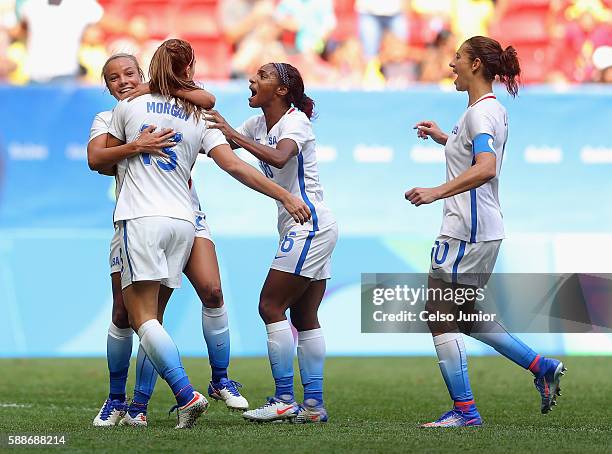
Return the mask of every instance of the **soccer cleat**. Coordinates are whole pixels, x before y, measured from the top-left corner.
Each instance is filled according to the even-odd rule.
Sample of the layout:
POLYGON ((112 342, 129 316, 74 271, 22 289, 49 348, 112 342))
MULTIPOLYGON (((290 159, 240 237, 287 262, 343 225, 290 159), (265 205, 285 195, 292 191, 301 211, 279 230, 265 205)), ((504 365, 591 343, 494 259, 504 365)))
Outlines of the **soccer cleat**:
POLYGON ((299 408, 296 402, 285 402, 279 399, 273 397, 269 397, 264 405, 258 408, 244 412, 243 417, 248 420, 259 422, 282 422, 286 420, 291 420, 296 417, 299 408))
POLYGON ((427 428, 438 427, 459 427, 482 426, 482 420, 478 412, 474 411, 469 413, 464 413, 457 409, 453 409, 443 415, 437 420, 433 422, 423 424, 419 427, 427 428))
POLYGON ((194 390, 193 397, 186 405, 180 407, 176 404, 170 411, 170 413, 176 409, 177 411, 177 422, 176 429, 185 429, 194 427, 197 419, 206 411, 209 405, 208 400, 200 393, 194 390))
POLYGON ((147 427, 147 421, 146 412, 139 412, 134 416, 130 415, 130 413, 128 410, 118 424, 121 426, 146 427, 147 427))
POLYGON ((127 401, 113 400, 109 398, 105 402, 97 415, 93 421, 93 425, 97 427, 108 427, 117 425, 127 410, 127 401))
POLYGON ((243 386, 234 380, 230 380, 226 378, 222 378, 218 383, 210 382, 208 389, 208 393, 210 397, 216 400, 224 401, 227 407, 232 410, 239 410, 243 411, 249 408, 248 402, 240 393, 238 388, 243 386))
POLYGON ((312 403, 306 401, 299 406, 296 416, 293 420, 294 423, 302 424, 305 423, 324 423, 328 421, 328 415, 326 410, 323 405, 316 405, 317 401, 313 402, 315 405, 308 405, 312 403))
POLYGON ((548 365, 545 373, 540 377, 534 378, 534 384, 541 396, 541 412, 546 415, 556 404, 556 398, 561 395, 560 382, 561 377, 565 374, 566 369, 561 361, 549 358, 545 358, 542 360, 547 361, 548 365))

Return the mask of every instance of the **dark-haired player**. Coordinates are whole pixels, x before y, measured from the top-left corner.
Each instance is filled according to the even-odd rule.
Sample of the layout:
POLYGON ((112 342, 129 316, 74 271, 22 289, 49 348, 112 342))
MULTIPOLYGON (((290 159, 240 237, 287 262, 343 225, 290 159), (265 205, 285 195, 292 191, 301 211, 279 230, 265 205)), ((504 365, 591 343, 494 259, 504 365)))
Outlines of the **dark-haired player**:
POLYGON ((261 67, 250 80, 250 107, 262 109, 263 114, 252 117, 235 131, 218 112, 211 111, 207 119, 209 127, 221 129, 233 148, 242 147, 259 159, 261 169, 268 177, 291 193, 303 199, 310 209, 313 218, 306 224, 301 225, 295 222, 282 206, 278 206, 279 245, 260 296, 259 311, 267 329, 269 358, 276 387, 275 394, 262 407, 243 413, 246 420, 269 421, 292 419, 296 422, 326 422, 328 417, 323 401, 323 368, 325 353, 324 339, 317 315, 326 287, 326 280, 330 278, 331 256, 337 240, 338 233, 335 218, 323 201, 323 191, 319 182, 314 135, 310 119, 313 115, 314 103, 304 92, 303 80, 297 69, 287 63, 270 63, 261 67), (298 331, 297 352, 305 399, 301 405, 296 404, 293 387, 293 362, 295 347, 290 324, 285 315, 286 309, 290 309, 291 322, 298 331))
MULTIPOLYGON (((415 126, 418 137, 425 139, 429 137, 445 147, 447 182, 435 188, 414 188, 406 192, 405 197, 417 207, 444 198, 444 213, 442 227, 433 249, 429 280, 429 288, 484 287, 493 269, 504 234, 503 222, 498 195, 499 177, 508 134, 507 112, 493 94, 492 84, 497 76, 513 97, 518 93, 518 79, 520 68, 515 49, 509 46, 504 50, 497 41, 486 37, 476 36, 465 41, 457 51, 450 65, 456 75, 455 84, 457 91, 468 91, 468 108, 448 136, 432 121, 422 121, 415 126)), ((556 403, 556 396, 560 394, 559 381, 565 370, 562 362, 539 355, 495 321, 467 323, 447 322, 430 322, 429 327, 432 333, 440 368, 454 405, 451 410, 423 427, 449 427, 482 425, 482 420, 475 404, 468 378, 466 352, 461 333, 467 334, 495 348, 498 352, 534 374, 536 387, 541 395, 541 411, 546 414, 556 403)), ((456 312, 457 306, 429 300, 426 307, 431 312, 456 312)))

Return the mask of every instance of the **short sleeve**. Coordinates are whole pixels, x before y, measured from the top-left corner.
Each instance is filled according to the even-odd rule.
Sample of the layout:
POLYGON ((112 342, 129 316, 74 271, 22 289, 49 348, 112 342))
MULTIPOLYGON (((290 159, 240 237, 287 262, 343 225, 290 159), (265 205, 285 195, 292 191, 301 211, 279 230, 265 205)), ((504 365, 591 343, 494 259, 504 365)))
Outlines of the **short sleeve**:
POLYGON ((279 136, 277 139, 279 142, 283 139, 292 139, 297 145, 299 153, 306 143, 314 139, 314 135, 311 122, 302 112, 295 112, 286 116, 280 127, 279 136))
POLYGON ((125 127, 125 120, 127 105, 127 101, 120 101, 115 107, 112 114, 112 118, 110 122, 110 126, 108 132, 115 137, 121 141, 126 142, 125 127))
POLYGON ((487 134, 495 138, 495 118, 491 113, 483 109, 472 108, 469 111, 466 118, 466 124, 469 135, 469 139, 472 141, 477 136, 481 134, 487 134))
POLYGON ((96 115, 93 121, 90 131, 89 138, 89 142, 90 142, 97 137, 103 134, 107 134, 109 132, 111 112, 101 112, 96 115))
POLYGON ((246 120, 241 126, 236 129, 238 133, 251 139, 255 139, 256 124, 258 120, 259 116, 253 116, 246 120))
POLYGON ((219 145, 228 144, 228 143, 224 135, 217 129, 210 129, 206 128, 203 133, 201 143, 201 148, 206 155, 209 155, 210 151, 219 145))

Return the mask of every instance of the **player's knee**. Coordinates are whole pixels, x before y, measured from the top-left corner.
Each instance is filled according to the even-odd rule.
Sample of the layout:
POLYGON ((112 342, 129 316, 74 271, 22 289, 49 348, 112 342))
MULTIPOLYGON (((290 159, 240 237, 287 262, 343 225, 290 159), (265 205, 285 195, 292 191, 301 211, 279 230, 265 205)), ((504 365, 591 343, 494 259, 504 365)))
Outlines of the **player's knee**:
POLYGON ((221 307, 223 304, 223 296, 221 286, 218 284, 204 284, 206 285, 199 286, 196 290, 201 299, 204 306, 212 308, 221 307))
POLYGON ((113 308, 112 319, 113 324, 119 328, 124 329, 130 327, 130 323, 129 319, 128 314, 124 307, 119 308, 113 308))
POLYGON ((266 324, 271 323, 277 319, 282 311, 281 311, 276 303, 273 300, 266 298, 261 297, 258 308, 260 316, 266 324))

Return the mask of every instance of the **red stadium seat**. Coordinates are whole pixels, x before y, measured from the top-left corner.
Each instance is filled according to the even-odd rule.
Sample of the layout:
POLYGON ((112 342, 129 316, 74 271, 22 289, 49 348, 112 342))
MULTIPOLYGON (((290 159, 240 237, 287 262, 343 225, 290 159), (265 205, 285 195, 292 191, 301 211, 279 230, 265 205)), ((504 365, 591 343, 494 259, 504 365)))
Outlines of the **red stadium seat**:
POLYGON ((516 47, 519 58, 521 69, 521 79, 523 83, 545 82, 552 69, 551 66, 551 53, 547 45, 527 44, 517 44, 511 43, 516 47))
POLYGON ((505 15, 498 23, 491 27, 491 35, 497 39, 504 43, 521 44, 521 43, 534 44, 548 44, 549 40, 549 35, 546 26, 546 14, 534 14, 535 11, 524 11, 505 15))
POLYGON ((231 50, 228 44, 220 37, 212 37, 204 35, 182 34, 181 38, 190 42, 196 54, 196 80, 204 81, 214 79, 216 80, 229 78, 231 58, 231 50))
POLYGON ((176 19, 177 17, 176 30, 177 35, 186 33, 210 36, 217 36, 221 34, 218 15, 218 4, 217 0, 181 0, 176 3, 176 19))

